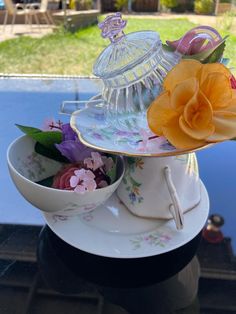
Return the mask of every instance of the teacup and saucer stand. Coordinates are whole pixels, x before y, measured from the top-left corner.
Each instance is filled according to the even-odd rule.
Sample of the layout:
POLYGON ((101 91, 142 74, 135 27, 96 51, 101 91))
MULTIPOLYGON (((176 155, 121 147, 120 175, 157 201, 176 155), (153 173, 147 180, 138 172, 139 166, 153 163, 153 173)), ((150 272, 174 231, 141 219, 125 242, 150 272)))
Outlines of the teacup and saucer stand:
POLYGON ((161 91, 163 80, 167 73, 180 61, 180 55, 174 52, 169 54, 164 50, 158 33, 151 31, 143 31, 125 34, 124 30, 126 23, 119 12, 108 16, 99 26, 102 31, 102 37, 110 39, 110 43, 98 57, 93 68, 93 73, 102 80, 103 86, 101 94, 95 96, 83 104, 79 102, 74 106, 68 102, 63 104, 61 112, 72 114, 70 124, 83 144, 96 150, 118 155, 126 156, 126 172, 117 190, 107 202, 87 215, 61 222, 58 218, 45 214, 48 225, 69 244, 88 252, 99 255, 120 258, 131 258, 151 256, 164 253, 185 244, 197 235, 203 227, 207 219, 209 208, 209 202, 207 192, 199 177, 196 156, 192 152, 177 149, 169 144, 165 138, 155 136, 148 128, 146 114, 149 105, 161 91), (85 242, 82 233, 87 235, 85 242), (97 241, 95 247, 93 238, 97 241))
POLYGON ((125 131, 121 131, 111 126, 105 117, 101 97, 97 95, 88 101, 82 101, 72 104, 64 103, 61 109, 63 113, 70 113, 71 108, 81 108, 71 114, 71 126, 78 134, 80 140, 86 145, 100 151, 126 156, 126 169, 124 177, 117 190, 106 203, 98 207, 92 212, 72 217, 66 217, 43 213, 47 223, 56 234, 69 244, 80 250, 97 255, 114 258, 139 258, 157 255, 171 251, 189 242, 201 231, 208 217, 209 205, 208 194, 198 175, 198 168, 195 154, 175 149, 163 138, 154 139, 155 143, 150 142, 143 145, 141 134, 125 131), (96 238, 96 245, 93 243, 96 238))

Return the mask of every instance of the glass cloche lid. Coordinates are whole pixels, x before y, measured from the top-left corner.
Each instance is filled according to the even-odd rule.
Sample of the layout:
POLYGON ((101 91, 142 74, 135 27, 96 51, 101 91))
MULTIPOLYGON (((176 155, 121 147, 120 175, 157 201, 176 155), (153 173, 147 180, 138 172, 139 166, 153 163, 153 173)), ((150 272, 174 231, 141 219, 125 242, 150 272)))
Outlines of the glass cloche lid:
MULTIPOLYGON (((94 65, 93 72, 95 75, 103 79, 107 79, 118 75, 136 67, 137 65, 141 65, 145 60, 149 60, 149 67, 145 69, 146 72, 150 71, 151 67, 155 65, 155 60, 152 64, 151 60, 162 47, 162 45, 158 33, 151 31, 142 31, 131 33, 125 35, 123 31, 127 22, 121 19, 121 13, 117 13, 109 16, 99 25, 102 31, 102 37, 110 39, 111 43, 100 55, 97 59, 94 65)), ((144 75, 143 68, 137 75, 144 75)))
POLYGON ((173 54, 167 55, 162 48, 162 43, 158 33, 154 31, 141 31, 130 33, 125 36, 124 31, 127 21, 122 19, 121 13, 116 13, 106 17, 105 20, 98 25, 102 31, 102 37, 110 39, 111 43, 99 56, 94 64, 93 73, 103 81, 103 88, 101 94, 104 104, 104 113, 108 122, 112 125, 114 125, 120 130, 131 130, 148 129, 146 115, 146 111, 149 105, 162 90, 162 83, 165 76, 179 60, 179 56, 173 54))

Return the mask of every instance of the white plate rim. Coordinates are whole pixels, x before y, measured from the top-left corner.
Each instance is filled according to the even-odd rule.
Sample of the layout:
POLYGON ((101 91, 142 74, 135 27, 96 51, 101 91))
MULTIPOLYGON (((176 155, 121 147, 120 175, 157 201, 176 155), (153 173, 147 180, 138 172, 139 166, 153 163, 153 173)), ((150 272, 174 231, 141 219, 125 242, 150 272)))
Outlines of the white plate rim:
MULTIPOLYGON (((160 255, 176 249, 191 241, 203 228, 207 220, 209 212, 209 199, 207 191, 202 181, 200 179, 201 193, 201 201, 197 206, 184 214, 185 225, 183 230, 176 230, 173 220, 157 220, 161 223, 161 227, 155 229, 150 232, 151 233, 159 232, 161 228, 168 228, 171 232, 173 237, 170 237, 170 242, 167 243, 166 247, 161 247, 158 245, 147 244, 144 242, 147 247, 142 247, 139 250, 130 248, 125 249, 128 238, 128 235, 119 235, 119 248, 115 247, 118 239, 116 235, 106 234, 98 228, 90 238, 90 244, 85 234, 80 234, 80 226, 82 226, 81 220, 76 220, 76 237, 70 238, 68 233, 63 232, 63 224, 69 224, 73 219, 71 216, 69 220, 61 221, 59 223, 55 223, 52 213, 42 212, 44 218, 46 223, 49 227, 57 236, 70 245, 85 252, 105 257, 127 259, 148 257, 156 255, 160 255), (99 248, 96 245, 96 237, 104 238, 105 243, 103 248, 99 248), (122 244, 124 252, 117 252, 121 249, 122 251, 122 244), (121 241, 127 241, 124 246, 121 241)), ((149 233, 145 232, 139 236, 144 237, 149 233)), ((90 233, 92 229, 88 227, 90 233)))

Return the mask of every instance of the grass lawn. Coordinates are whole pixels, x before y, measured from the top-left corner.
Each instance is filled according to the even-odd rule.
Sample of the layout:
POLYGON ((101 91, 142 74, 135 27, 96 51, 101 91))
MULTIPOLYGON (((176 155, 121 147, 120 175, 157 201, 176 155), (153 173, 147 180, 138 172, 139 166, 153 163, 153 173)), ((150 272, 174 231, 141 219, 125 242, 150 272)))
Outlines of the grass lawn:
MULTIPOLYGON (((101 51, 109 44, 108 40, 101 39, 100 31, 96 25, 88 28, 81 30, 74 34, 61 31, 57 31, 53 34, 38 39, 27 37, 22 37, 5 41, 0 43, 0 73, 43 74, 80 75, 91 75, 93 63, 101 51)), ((164 42, 168 39, 176 39, 182 36, 186 31, 195 26, 186 19, 174 19, 170 20, 150 19, 136 19, 132 17, 128 21, 126 29, 126 33, 141 30, 153 30, 159 32, 162 41, 164 42)), ((231 35, 227 42, 225 56, 231 59, 231 66, 236 67, 235 52, 236 54, 236 36, 231 35)))

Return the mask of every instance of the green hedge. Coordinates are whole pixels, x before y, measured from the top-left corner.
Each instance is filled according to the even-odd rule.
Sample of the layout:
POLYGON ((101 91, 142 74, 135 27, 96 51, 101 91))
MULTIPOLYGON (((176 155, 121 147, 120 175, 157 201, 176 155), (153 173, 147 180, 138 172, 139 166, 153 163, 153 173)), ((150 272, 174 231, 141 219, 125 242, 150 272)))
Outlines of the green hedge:
POLYGON ((214 1, 212 0, 195 0, 194 5, 194 12, 198 14, 212 14, 214 10, 214 1))
POLYGON ((162 6, 167 7, 165 8, 171 9, 177 6, 178 5, 178 1, 176 0, 161 0, 160 2, 162 6))

